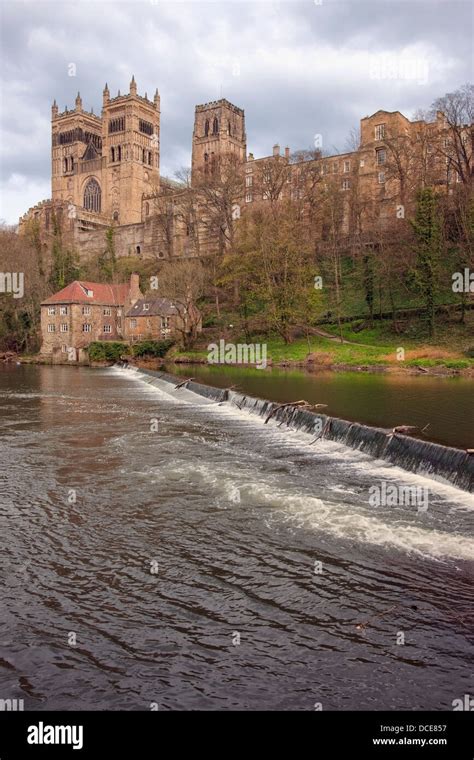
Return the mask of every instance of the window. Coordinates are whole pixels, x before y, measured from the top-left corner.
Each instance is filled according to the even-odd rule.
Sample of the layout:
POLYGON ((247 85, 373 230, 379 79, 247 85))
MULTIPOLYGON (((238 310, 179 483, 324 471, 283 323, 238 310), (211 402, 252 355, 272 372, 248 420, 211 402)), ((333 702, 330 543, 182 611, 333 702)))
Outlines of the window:
POLYGON ((56 330, 56 328, 54 324, 48 324, 47 329, 48 333, 54 333, 56 330))
POLYGON ((152 152, 149 151, 148 154, 148 163, 151 167, 152 163, 152 152))
POLYGON ((245 181, 246 187, 251 187, 253 183, 253 177, 251 176, 246 176, 245 181))
POLYGON ((338 163, 336 161, 333 165, 333 173, 338 173, 339 167, 338 163))
POLYGON ((251 166, 246 166, 245 171, 248 175, 248 173, 252 173, 253 171, 253 167, 251 166))
POLYGON ((103 332, 106 333, 110 333, 112 332, 112 328, 110 324, 104 324, 103 328, 103 332))
POLYGON ((385 137, 385 124, 380 124, 375 126, 375 139, 378 140, 383 140, 385 137))
POLYGON ((386 162, 386 150, 384 149, 380 149, 376 150, 376 161, 377 165, 384 165, 386 162))
POLYGON ((166 316, 168 317, 161 317, 161 329, 169 329, 170 325, 170 317, 166 316))
POLYGON ((138 244, 136 247, 136 253, 139 257, 141 254, 141 248, 138 244))
POLYGON ((121 146, 118 146, 117 149, 117 160, 120 161, 121 161, 121 146))
POLYGON ((62 344, 61 349, 62 353, 67 353, 68 349, 68 348, 66 344, 62 344))
POLYGON ((207 137, 209 134, 209 120, 206 120, 205 123, 205 136, 207 137))
POLYGON ((67 315, 68 313, 68 307, 66 306, 60 306, 60 307, 59 311, 60 315, 67 315))
POLYGON ((344 173, 346 173, 350 172, 350 160, 345 160, 343 165, 343 169, 344 173))
POLYGON ((91 178, 87 183, 84 192, 84 208, 89 211, 100 213, 101 209, 101 190, 99 184, 95 178, 91 178))
POLYGON ((147 216, 149 215, 150 207, 149 202, 146 202, 145 205, 145 215, 147 216))
POLYGON ((125 117, 120 117, 113 119, 109 120, 108 129, 109 134, 111 133, 123 131, 125 130, 125 117))
POLYGON ((152 135, 153 133, 153 127, 152 123, 139 119, 139 131, 145 134, 152 135))
POLYGON ((90 315, 91 313, 91 307, 89 306, 83 306, 82 309, 82 314, 85 315, 90 315))
POLYGON ((82 331, 85 333, 90 333, 92 330, 92 325, 88 323, 84 323, 82 326, 82 331))
POLYGON ((55 315, 56 313, 56 307, 54 306, 49 306, 48 309, 48 315, 55 315))
POLYGON ((350 189, 350 180, 346 179, 344 179, 342 184, 342 188, 344 191, 350 189))
POLYGON ((142 152, 142 162, 145 163, 146 163, 146 151, 143 147, 142 152))
POLYGON ((379 172, 378 175, 378 183, 380 184, 384 184, 385 182, 385 172, 379 172))
POLYGON ((143 311, 149 311, 150 304, 148 303, 144 303, 143 306, 143 311))
POLYGON ((112 312, 112 311, 111 307, 104 307, 103 311, 103 315, 106 316, 111 316, 112 312))
POLYGON ((252 202, 252 193, 248 192, 247 194, 246 192, 246 196, 245 198, 246 202, 252 202))
POLYGON ((130 319, 130 328, 132 329, 136 329, 137 325, 137 320, 135 319, 130 319))
POLYGON ((231 123, 232 122, 228 121, 228 135, 231 136, 231 123))
POLYGON ((115 149, 113 146, 111 149, 111 161, 114 162, 115 162, 115 149))
POLYGON ((64 333, 67 332, 68 332, 68 324, 66 323, 61 323, 60 327, 60 331, 64 333))
POLYGON ((217 135, 219 130, 219 126, 217 117, 215 117, 213 121, 213 135, 217 135))
POLYGON ((363 159, 361 159, 360 162, 360 168, 364 168, 365 164, 365 160, 363 159))
POLYGON ((70 167, 71 171, 74 171, 74 157, 71 157, 70 162, 70 167))

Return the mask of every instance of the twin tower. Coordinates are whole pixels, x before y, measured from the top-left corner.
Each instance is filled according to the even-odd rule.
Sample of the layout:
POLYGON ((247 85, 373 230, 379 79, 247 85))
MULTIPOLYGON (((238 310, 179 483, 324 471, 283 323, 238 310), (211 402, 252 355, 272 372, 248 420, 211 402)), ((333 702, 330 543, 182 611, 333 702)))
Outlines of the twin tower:
MULTIPOLYGON (((55 101, 52 107, 52 201, 68 202, 79 211, 83 222, 125 225, 142 222, 143 197, 160 193, 160 97, 157 89, 152 100, 138 94, 135 80, 132 76, 129 93, 111 98, 107 84, 103 91, 102 116, 83 110, 80 94, 76 98, 74 110, 59 111, 55 101)), ((216 101, 196 106, 192 146, 192 182, 196 184, 199 178, 211 171, 222 156, 232 156, 239 162, 246 162, 246 140, 244 111, 222 98, 216 101)))

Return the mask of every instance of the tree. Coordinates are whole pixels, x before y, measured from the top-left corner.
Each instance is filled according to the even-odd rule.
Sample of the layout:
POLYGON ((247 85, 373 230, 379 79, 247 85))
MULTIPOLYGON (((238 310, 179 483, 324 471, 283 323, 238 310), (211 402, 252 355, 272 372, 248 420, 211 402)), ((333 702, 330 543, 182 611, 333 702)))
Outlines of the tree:
POLYGON ((429 336, 433 337, 435 333, 435 313, 436 299, 439 287, 439 272, 441 256, 441 228, 439 208, 439 203, 432 188, 424 188, 418 192, 416 213, 412 225, 416 237, 415 249, 417 257, 414 272, 415 282, 424 300, 428 325, 429 336))
POLYGON ((159 282, 161 295, 171 300, 176 308, 179 316, 177 323, 177 329, 180 334, 183 348, 190 349, 196 340, 201 320, 201 316, 196 304, 204 294, 205 278, 202 262, 188 259, 165 262, 160 272, 159 282))

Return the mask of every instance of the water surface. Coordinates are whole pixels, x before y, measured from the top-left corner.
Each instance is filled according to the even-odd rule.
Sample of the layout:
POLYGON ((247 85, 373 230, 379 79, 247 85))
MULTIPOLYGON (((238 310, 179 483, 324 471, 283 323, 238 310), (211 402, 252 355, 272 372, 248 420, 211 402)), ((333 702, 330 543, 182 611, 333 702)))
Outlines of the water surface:
POLYGON ((328 440, 311 447, 306 434, 282 429, 251 415, 165 385, 149 386, 131 371, 26 366, 0 370, 1 473, 0 490, 1 580, 0 697, 25 699, 25 709, 148 709, 153 701, 162 709, 274 709, 313 710, 316 702, 326 709, 452 709, 452 701, 472 692, 473 496, 414 475, 328 440), (368 487, 382 481, 417 484, 430 489, 430 505, 426 514, 409 507, 370 507, 368 487))

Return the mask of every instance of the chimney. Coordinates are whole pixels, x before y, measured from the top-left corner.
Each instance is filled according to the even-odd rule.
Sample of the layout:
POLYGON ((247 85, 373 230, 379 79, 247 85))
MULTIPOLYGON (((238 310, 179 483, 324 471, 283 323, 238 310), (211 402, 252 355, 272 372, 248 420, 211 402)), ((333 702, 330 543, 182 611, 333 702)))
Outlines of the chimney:
POLYGON ((275 157, 280 155, 280 146, 277 144, 276 143, 273 147, 273 156, 275 157))
POLYGON ((290 150, 288 146, 286 147, 285 148, 285 158, 288 159, 289 159, 290 155, 290 150))
POLYGON ((132 273, 130 277, 130 291, 129 296, 131 305, 134 305, 138 299, 142 298, 142 294, 140 290, 139 275, 138 273, 132 273))

